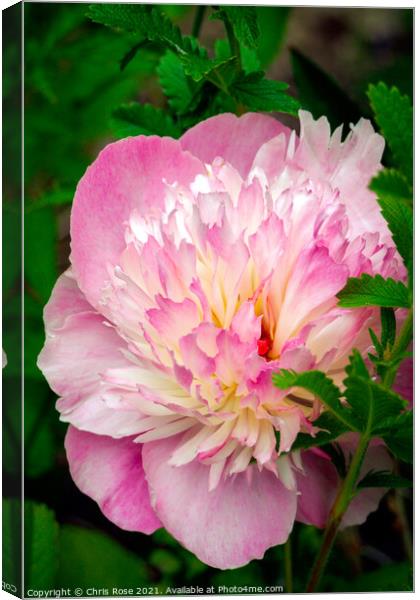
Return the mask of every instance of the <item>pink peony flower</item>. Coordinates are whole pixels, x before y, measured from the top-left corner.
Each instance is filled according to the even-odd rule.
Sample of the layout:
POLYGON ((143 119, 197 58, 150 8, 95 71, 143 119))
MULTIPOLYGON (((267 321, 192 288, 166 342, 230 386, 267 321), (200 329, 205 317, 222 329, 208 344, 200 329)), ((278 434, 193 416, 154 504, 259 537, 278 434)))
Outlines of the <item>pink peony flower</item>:
MULTIPOLYGON (((284 393, 271 385, 272 373, 280 368, 323 369, 340 385, 351 348, 356 347, 365 355, 370 347, 368 327, 377 325, 378 311, 370 308, 346 310, 337 307, 336 295, 350 277, 365 273, 404 278, 405 271, 372 192, 368 188, 369 179, 379 170, 384 141, 363 118, 342 143, 340 128, 331 135, 327 118, 316 120, 302 110, 300 137, 272 117, 249 113, 239 118, 229 113, 208 119, 190 130, 180 139, 138 136, 107 145, 80 181, 75 195, 71 223, 71 268, 59 278, 45 311, 47 338, 38 363, 54 391, 60 396, 57 405, 62 420, 70 424, 65 443, 72 476, 79 488, 97 501, 104 514, 123 529, 151 533, 162 526, 205 563, 220 568, 235 568, 263 555, 266 549, 286 541, 296 519, 323 527, 340 479, 333 465, 322 450, 288 453, 299 431, 314 432, 311 422, 322 408, 304 392, 284 393)), ((383 490, 368 490, 353 500, 344 524, 360 524, 377 505, 383 490)), ((372 444, 365 468, 387 468, 391 460, 383 446, 372 444)), ((346 437, 341 444, 348 454, 354 440, 346 437)))

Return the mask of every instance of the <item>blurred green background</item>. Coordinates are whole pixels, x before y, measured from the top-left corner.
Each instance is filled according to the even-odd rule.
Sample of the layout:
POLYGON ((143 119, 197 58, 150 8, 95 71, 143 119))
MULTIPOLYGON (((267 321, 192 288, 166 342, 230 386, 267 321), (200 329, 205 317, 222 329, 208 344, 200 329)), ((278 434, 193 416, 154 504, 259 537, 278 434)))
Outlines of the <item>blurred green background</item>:
MULTIPOLYGON (((24 132, 25 238, 25 487, 26 581, 28 587, 155 587, 164 594, 169 586, 259 586, 284 585, 283 548, 269 549, 264 559, 234 571, 218 571, 205 566, 162 530, 151 536, 123 532, 105 519, 94 502, 79 492, 69 476, 63 445, 65 426, 59 422, 54 406, 56 400, 35 364, 44 339, 42 311, 58 275, 68 266, 70 207, 76 184, 102 146, 122 135, 121 125, 112 118, 112 111, 123 103, 135 100, 166 108, 166 100, 158 81, 157 69, 162 53, 154 47, 143 48, 123 71, 118 63, 134 44, 132 39, 86 19, 87 4, 25 3, 25 128, 24 132)), ((412 10, 380 9, 298 8, 257 8, 261 32, 258 59, 271 78, 289 82, 291 93, 312 109, 323 113, 323 101, 313 104, 301 72, 308 68, 305 56, 331 75, 341 87, 330 119, 339 118, 345 108, 352 115, 370 114, 365 95, 368 82, 385 81, 412 96, 412 10)), ((5 534, 10 536, 18 491, 20 439, 20 373, 19 214, 20 183, 19 132, 17 124, 12 117, 6 122, 4 135, 9 145, 3 208, 3 298, 4 346, 8 356, 3 385, 5 430, 3 437, 5 508, 5 534)), ((411 590, 411 574, 404 537, 408 528, 401 516, 401 504, 405 504, 410 515, 411 503, 405 492, 390 492, 377 511, 361 528, 345 530, 338 540, 322 591, 411 590)), ((297 525, 293 535, 294 589, 301 592, 322 534, 314 528, 297 525)), ((10 39, 4 57, 4 103, 18 106, 19 39, 10 39)), ((197 6, 161 5, 161 9, 185 32, 190 34, 197 6)), ((215 40, 225 36, 221 22, 205 19, 199 39, 212 52, 215 40)), ((314 87, 327 85, 316 69, 311 71, 314 87)), ((11 574, 16 567, 12 559, 6 567, 11 574)), ((296 126, 295 118, 283 117, 289 125, 296 126)))

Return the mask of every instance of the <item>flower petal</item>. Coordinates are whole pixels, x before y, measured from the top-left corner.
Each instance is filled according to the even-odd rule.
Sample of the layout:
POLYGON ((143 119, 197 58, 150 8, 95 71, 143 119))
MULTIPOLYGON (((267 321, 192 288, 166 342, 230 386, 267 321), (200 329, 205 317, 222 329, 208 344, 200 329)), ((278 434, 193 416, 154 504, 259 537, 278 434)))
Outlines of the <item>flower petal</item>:
POLYGON ((138 136, 124 139, 106 146, 86 172, 77 187, 71 215, 71 228, 72 248, 71 259, 80 287, 93 305, 98 306, 104 284, 109 279, 107 269, 109 265, 116 265, 126 245, 124 237, 127 224, 131 213, 135 208, 140 215, 157 215, 164 205, 167 184, 189 185, 198 173, 204 173, 204 166, 187 152, 183 152, 178 141, 166 138, 138 136))
POLYGON ((151 490, 152 505, 167 530, 202 561, 216 568, 236 568, 256 558, 261 558, 268 548, 285 542, 292 528, 296 507, 296 493, 288 491, 272 473, 266 470, 259 472, 254 464, 245 472, 221 481, 213 491, 209 491, 209 467, 196 462, 180 467, 170 466, 168 462, 179 441, 176 437, 144 445, 143 458, 147 481, 151 490))
MULTIPOLYGON (((336 469, 330 460, 321 453, 310 450, 302 453, 302 461, 304 473, 297 471, 296 476, 298 489, 300 493, 298 500, 297 520, 301 522, 319 527, 325 527, 328 517, 339 487, 340 479, 336 469)), ((377 509, 379 502, 386 490, 382 488, 370 488, 359 493, 351 503, 342 521, 341 527, 362 524, 370 513, 377 509)), ((369 446, 359 479, 373 469, 379 471, 392 469, 392 460, 383 444, 373 440, 369 446)), ((340 445, 347 457, 354 452, 357 441, 357 435, 349 434, 340 439, 340 445)))
POLYGON ((103 316, 96 312, 85 300, 74 279, 66 272, 58 280, 54 288, 50 299, 44 310, 44 317, 47 334, 45 343, 37 363, 53 390, 60 395, 75 394, 80 397, 91 392, 99 381, 99 374, 111 367, 126 366, 127 362, 120 350, 126 347, 126 343, 118 335, 114 329, 107 324, 103 316))
POLYGON ((201 122, 186 132, 180 140, 182 147, 204 162, 211 164, 216 157, 221 157, 239 171, 242 176, 246 177, 252 165, 255 155, 262 144, 281 133, 289 134, 289 129, 273 118, 265 115, 254 113, 247 113, 239 117, 229 113, 224 113, 201 122))
POLYGON ((73 479, 81 491, 95 500, 106 517, 121 528, 130 531, 136 531, 151 534, 162 525, 151 507, 148 486, 144 475, 141 452, 142 446, 133 442, 131 438, 116 440, 106 436, 98 436, 90 433, 82 432, 73 427, 69 427, 66 437, 65 445, 71 473, 73 479))

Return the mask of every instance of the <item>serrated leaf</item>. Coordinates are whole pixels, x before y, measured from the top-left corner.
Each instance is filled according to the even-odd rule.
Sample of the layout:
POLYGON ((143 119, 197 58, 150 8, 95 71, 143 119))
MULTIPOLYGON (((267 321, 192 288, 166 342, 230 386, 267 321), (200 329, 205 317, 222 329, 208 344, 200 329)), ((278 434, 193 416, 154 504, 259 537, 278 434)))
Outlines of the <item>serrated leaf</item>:
POLYGON ((31 501, 25 501, 24 509, 25 545, 24 551, 25 553, 25 589, 50 589, 54 587, 56 574, 58 566, 58 559, 57 550, 59 530, 53 511, 43 504, 39 504, 31 501))
POLYGON ((112 114, 114 121, 114 127, 119 137, 123 137, 141 135, 152 135, 167 136, 177 138, 181 132, 170 116, 164 111, 149 104, 142 104, 134 102, 132 103, 123 105, 114 110, 112 114))
POLYGON ((95 4, 90 6, 88 16, 94 21, 130 33, 134 33, 146 40, 160 44, 176 53, 183 65, 186 74, 192 77, 195 81, 199 81, 214 73, 219 69, 233 65, 237 59, 233 57, 223 61, 208 58, 207 51, 200 46, 196 38, 192 36, 183 36, 180 30, 158 7, 149 5, 131 5, 127 4, 113 5, 95 4))
POLYGON ((411 272, 413 268, 413 211, 408 205, 401 201, 396 201, 390 198, 379 197, 378 202, 381 208, 382 214, 387 222, 397 249, 401 256, 408 271, 411 272))
POLYGON ((369 333, 373 344, 377 353, 378 357, 378 358, 382 359, 383 355, 383 351, 384 349, 375 332, 370 328, 369 329, 369 333))
POLYGON ((361 426, 364 431, 368 430, 371 434, 380 433, 384 424, 391 418, 397 418, 406 405, 406 402, 397 394, 382 385, 370 379, 365 379, 357 375, 352 375, 343 380, 346 386, 345 395, 347 401, 352 408, 361 426))
POLYGON ((339 86, 337 82, 333 79, 311 60, 295 49, 291 49, 291 60, 294 79, 298 90, 299 98, 303 107, 311 112, 316 119, 322 116, 327 116, 332 128, 334 129, 344 123, 346 126, 350 123, 356 123, 359 119, 361 115, 358 106, 351 100, 343 89, 339 86))
POLYGON ((412 487, 412 482, 406 478, 399 476, 387 471, 374 471, 372 470, 367 473, 359 482, 357 486, 358 489, 377 487, 384 488, 403 488, 412 487))
POLYGON ((413 109, 409 97, 401 95, 399 91, 396 87, 389 88, 381 82, 375 85, 370 85, 368 89, 368 95, 370 103, 375 115, 375 119, 391 150, 395 161, 411 184, 413 175, 413 109))
POLYGON ((200 100, 201 95, 200 93, 203 87, 202 82, 198 83, 194 81, 185 74, 183 64, 179 58, 171 51, 167 51, 160 62, 157 70, 161 86, 168 99, 169 106, 173 109, 175 113, 182 115, 195 109, 200 100))
MULTIPOLYGON (((245 74, 249 74, 253 72, 259 71, 261 67, 256 50, 247 47, 241 44, 241 63, 245 74)), ((227 59, 231 56, 230 47, 227 39, 218 39, 215 43, 215 55, 217 59, 227 59)))
POLYGON ((242 6, 238 7, 225 5, 220 7, 212 16, 212 18, 219 18, 223 20, 227 19, 232 26, 236 39, 242 44, 250 48, 256 48, 260 33, 256 9, 251 6, 242 6))
POLYGON ((287 84, 283 82, 273 80, 265 79, 262 72, 256 72, 246 75, 243 73, 234 81, 230 87, 230 92, 236 100, 252 110, 265 111, 269 112, 273 111, 296 115, 300 107, 300 103, 290 95, 286 94, 284 90, 288 88, 287 84))
POLYGON ((381 344, 384 349, 388 347, 392 348, 395 342, 396 332, 396 321, 395 316, 394 309, 390 308, 381 308, 381 323, 382 327, 381 336, 381 344))
POLYGON ((205 56, 201 56, 192 54, 180 55, 180 57, 186 74, 192 77, 194 81, 198 82, 205 78, 212 82, 219 87, 221 87, 220 78, 228 83, 233 77, 236 72, 237 58, 233 56, 226 59, 210 59, 205 56))
POLYGON ((311 393, 319 399, 333 414, 338 419, 346 426, 348 430, 358 430, 358 425, 353 418, 349 411, 341 404, 340 399, 341 393, 339 389, 330 378, 320 371, 308 371, 301 373, 297 373, 288 369, 283 369, 278 372, 273 374, 272 379, 274 385, 283 390, 296 387, 300 387, 311 393))
POLYGON ((358 350, 354 349, 352 353, 349 357, 349 364, 345 368, 347 375, 352 376, 358 376, 366 380, 370 380, 370 375, 362 356, 358 350))
POLYGON ((400 307, 409 308, 411 304, 410 302, 409 291, 404 284, 391 278, 385 279, 379 275, 371 276, 367 274, 363 274, 358 278, 349 278, 346 285, 337 295, 339 301, 338 306, 349 308, 368 306, 393 307, 395 308, 400 307))
POLYGON ((382 436, 386 444, 393 454, 399 459, 408 463, 412 463, 413 459, 413 411, 406 411, 397 417, 390 420, 388 424, 383 426, 382 436))
POLYGON ((394 169, 382 169, 371 181, 369 187, 374 192, 381 198, 397 201, 404 201, 408 203, 412 203, 412 189, 404 175, 401 172, 394 169))
POLYGON ((344 395, 348 403, 352 408, 355 416, 360 424, 363 431, 368 431, 372 434, 380 430, 384 423, 388 423, 390 418, 396 418, 406 406, 406 401, 402 399, 399 395, 375 381, 371 377, 364 361, 359 351, 355 349, 350 357, 349 362, 345 370, 347 375, 343 382, 346 387, 344 395))
POLYGON ((136 34, 145 39, 156 42, 163 43, 170 46, 174 49, 181 52, 185 52, 183 37, 179 28, 173 24, 169 18, 156 7, 150 5, 130 4, 91 4, 88 10, 87 16, 93 21, 109 27, 121 30, 128 33, 136 34))

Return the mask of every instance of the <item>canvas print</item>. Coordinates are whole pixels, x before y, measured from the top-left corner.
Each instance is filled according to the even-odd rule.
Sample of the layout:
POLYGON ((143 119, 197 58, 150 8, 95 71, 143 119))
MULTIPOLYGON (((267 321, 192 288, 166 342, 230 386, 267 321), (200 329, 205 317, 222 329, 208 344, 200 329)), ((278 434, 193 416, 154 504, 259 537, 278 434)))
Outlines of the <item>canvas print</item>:
POLYGON ((413 9, 269 6, 26 2, 4 12, 3 387, 3 589, 21 598, 395 591, 412 591, 413 317, 413 9))

